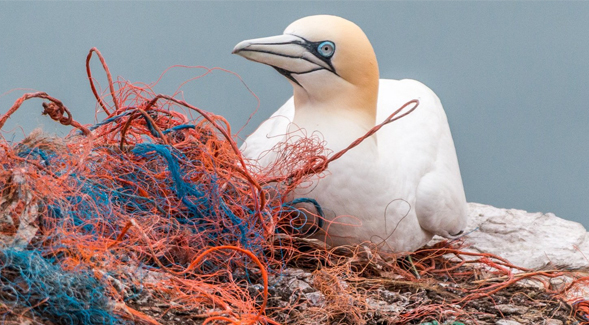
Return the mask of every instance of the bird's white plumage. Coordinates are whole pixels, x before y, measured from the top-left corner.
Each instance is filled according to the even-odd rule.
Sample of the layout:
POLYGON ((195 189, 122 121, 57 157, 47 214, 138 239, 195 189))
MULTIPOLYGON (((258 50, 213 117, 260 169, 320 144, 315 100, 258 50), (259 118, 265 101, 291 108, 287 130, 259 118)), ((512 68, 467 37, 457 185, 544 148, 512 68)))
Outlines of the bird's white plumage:
MULTIPOLYGON (((310 87, 325 87, 324 83, 332 82, 334 97, 340 87, 348 87, 337 73, 344 70, 346 56, 334 57, 334 73, 323 69, 309 73, 291 75, 297 82, 292 82, 299 99, 291 98, 253 133, 245 141, 241 149, 243 154, 264 166, 270 165, 277 157, 271 149, 283 141, 290 141, 302 128, 307 136, 315 131, 325 139, 327 148, 333 151, 341 150, 373 126, 381 122, 409 100, 419 99, 419 107, 410 114, 384 127, 361 144, 330 164, 326 177, 314 180, 314 185, 295 190, 295 196, 314 198, 326 212, 327 222, 324 226, 324 239, 332 245, 355 244, 369 241, 388 251, 409 251, 424 245, 435 234, 448 237, 462 231, 466 224, 467 207, 454 145, 445 113, 439 99, 428 87, 414 80, 379 80, 375 122, 366 122, 365 114, 356 110, 364 102, 345 104, 351 100, 334 103, 331 99, 317 100, 310 87), (310 100, 301 100, 302 96, 310 96, 310 100)), ((336 52, 345 46, 345 41, 336 42, 336 52)), ((355 86, 340 96, 346 96, 360 86, 355 86)), ((303 33, 298 26, 292 29, 297 33, 303 33)), ((247 58, 264 63, 263 58, 247 58)), ((249 45, 239 44, 236 49, 249 45)))

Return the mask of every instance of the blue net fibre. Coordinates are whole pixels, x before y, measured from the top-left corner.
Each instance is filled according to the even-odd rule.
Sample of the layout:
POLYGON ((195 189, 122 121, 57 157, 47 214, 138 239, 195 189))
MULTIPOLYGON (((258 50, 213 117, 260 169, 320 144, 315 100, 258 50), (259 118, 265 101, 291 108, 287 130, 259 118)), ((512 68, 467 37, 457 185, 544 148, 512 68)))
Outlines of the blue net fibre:
POLYGON ((43 321, 48 321, 54 324, 120 324, 124 322, 114 315, 104 292, 104 288, 96 278, 89 272, 67 272, 42 257, 38 252, 30 251, 18 251, 11 249, 0 250, 0 283, 2 287, 0 294, 3 305, 13 307, 30 308, 33 314, 43 321))
MULTIPOLYGON (((205 231, 204 218, 211 218, 221 220, 229 219, 231 223, 237 227, 239 231, 239 241, 242 246, 249 249, 254 248, 247 234, 253 234, 253 229, 248 229, 247 223, 247 219, 241 219, 235 215, 223 198, 223 193, 218 185, 218 181, 216 175, 203 175, 199 178, 207 177, 207 183, 196 183, 186 182, 184 179, 185 169, 180 167, 179 158, 173 152, 169 146, 153 144, 139 144, 133 150, 134 154, 149 158, 156 154, 162 157, 167 165, 176 195, 190 212, 190 217, 178 219, 181 223, 191 223, 200 226, 199 231, 205 231)), ((227 232, 228 228, 218 229, 227 232)), ((216 240, 215 235, 211 240, 216 240)))

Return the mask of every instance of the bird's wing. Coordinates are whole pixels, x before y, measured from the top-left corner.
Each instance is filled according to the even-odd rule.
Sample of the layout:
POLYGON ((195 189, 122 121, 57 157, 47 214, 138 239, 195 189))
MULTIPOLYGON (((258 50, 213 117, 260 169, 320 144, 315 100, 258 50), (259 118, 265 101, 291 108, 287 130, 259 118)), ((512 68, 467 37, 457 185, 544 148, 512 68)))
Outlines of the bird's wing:
POLYGON ((251 159, 258 160, 258 164, 264 167, 266 166, 265 161, 272 163, 272 157, 269 157, 269 151, 277 144, 285 140, 288 126, 294 118, 294 99, 291 97, 287 102, 266 120, 250 135, 246 139, 240 148, 241 151, 244 157, 251 159))
POLYGON ((420 225, 424 229, 432 233, 444 236, 452 235, 461 231, 466 225, 467 210, 465 196, 454 145, 445 113, 438 97, 426 86, 416 80, 392 80, 380 79, 377 119, 378 124, 409 100, 419 99, 419 106, 411 114, 386 126, 377 133, 378 146, 380 159, 389 166, 395 187, 402 187, 408 197, 403 198, 412 204, 420 225))

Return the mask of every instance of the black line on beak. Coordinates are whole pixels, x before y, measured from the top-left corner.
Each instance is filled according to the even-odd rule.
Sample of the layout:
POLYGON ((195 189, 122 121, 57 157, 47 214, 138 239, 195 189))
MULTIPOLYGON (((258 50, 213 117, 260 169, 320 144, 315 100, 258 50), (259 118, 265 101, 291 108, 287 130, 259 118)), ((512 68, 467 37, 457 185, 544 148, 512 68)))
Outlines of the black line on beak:
POLYGON ((281 68, 275 67, 277 66, 271 66, 281 74, 298 85, 302 88, 304 89, 304 87, 292 76, 292 72, 289 71, 281 68))

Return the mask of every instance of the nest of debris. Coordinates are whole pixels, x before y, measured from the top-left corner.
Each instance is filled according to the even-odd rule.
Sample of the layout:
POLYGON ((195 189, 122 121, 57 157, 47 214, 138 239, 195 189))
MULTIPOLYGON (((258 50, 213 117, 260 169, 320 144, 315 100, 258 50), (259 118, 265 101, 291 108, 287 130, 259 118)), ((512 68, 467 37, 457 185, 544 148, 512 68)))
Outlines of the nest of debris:
MULTIPOLYGON (((460 241, 444 242, 406 254, 384 254, 369 245, 331 248, 305 237, 322 215, 300 218, 300 211, 289 198, 291 190, 311 177, 320 177, 330 163, 363 140, 327 157, 321 143, 310 138, 280 149, 287 158, 265 170, 258 170, 241 156, 228 123, 222 118, 176 98, 178 94, 156 95, 148 85, 112 79, 103 57, 93 48, 86 59, 89 81, 99 107, 108 117, 93 125, 80 125, 61 101, 41 92, 24 94, 0 119, 0 129, 25 100, 44 98, 43 113, 74 130, 65 138, 49 137, 37 131, 16 144, 0 138, 0 309, 5 323, 58 324, 444 324, 496 324, 501 319, 527 324, 589 324, 589 303, 576 295, 578 288, 589 281, 587 273, 561 270, 525 270, 491 254, 463 252, 460 241), (98 95, 88 62, 95 52, 99 57, 109 80, 107 91, 98 95), (181 113, 181 109, 193 112, 196 118, 181 113)), ((366 138, 383 126, 409 113, 418 103, 411 101, 362 138, 366 138), (409 112, 396 116, 404 107, 414 105, 409 112)))

